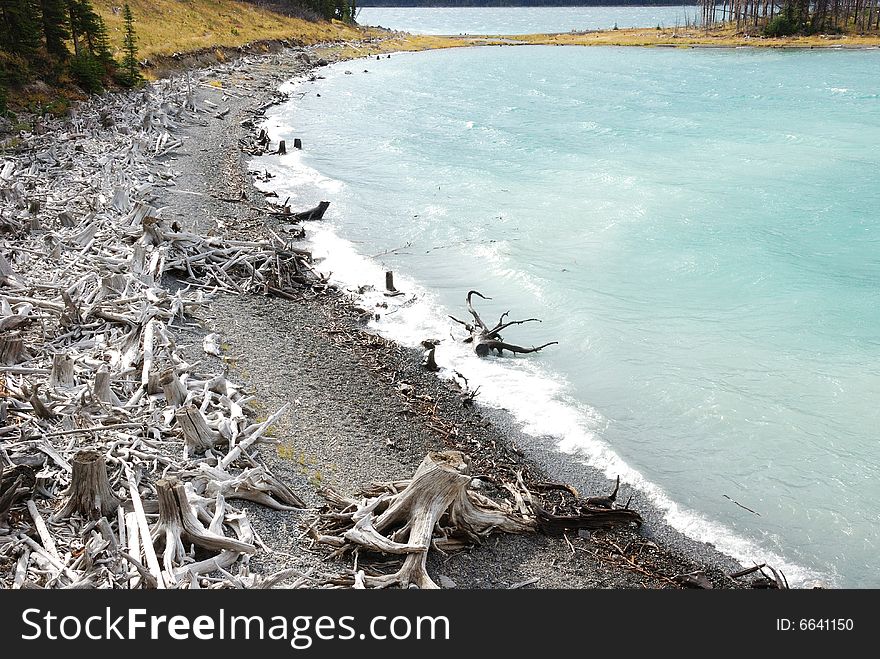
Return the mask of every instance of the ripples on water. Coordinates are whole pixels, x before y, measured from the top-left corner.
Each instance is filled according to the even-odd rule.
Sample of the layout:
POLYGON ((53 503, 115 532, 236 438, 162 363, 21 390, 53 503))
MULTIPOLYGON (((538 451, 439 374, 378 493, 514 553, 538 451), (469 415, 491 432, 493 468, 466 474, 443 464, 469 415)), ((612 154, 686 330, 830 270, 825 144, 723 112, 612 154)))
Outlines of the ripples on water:
POLYGON ((378 26, 417 34, 444 35, 470 34, 475 35, 494 34, 507 35, 541 33, 553 33, 590 30, 635 27, 658 27, 669 28, 693 23, 699 19, 700 7, 682 4, 678 6, 627 7, 623 6, 601 7, 439 7, 435 8, 387 7, 361 7, 357 16, 358 23, 362 25, 378 26))
POLYGON ((276 111, 268 123, 273 139, 303 137, 306 151, 258 162, 279 175, 272 183, 304 208, 330 198, 329 225, 315 228, 316 250, 331 252, 323 267, 354 284, 381 284, 384 268, 394 269, 403 290, 422 290, 424 301, 385 317, 383 330, 412 345, 429 336, 444 338, 437 359, 482 383, 481 401, 515 410, 527 431, 553 436, 563 450, 643 488, 677 527, 745 560, 775 560, 794 581, 878 588, 880 470, 877 447, 880 331, 877 174, 880 169, 879 53, 523 47, 432 52, 331 67, 325 80, 299 87, 296 101, 276 111), (518 327, 506 337, 524 344, 556 339, 561 345, 529 357, 478 361, 449 340, 447 313, 462 314, 465 293, 473 287, 495 298, 479 307, 490 318, 512 308, 514 316, 543 318, 545 323, 518 327), (736 506, 725 495, 760 513, 758 517, 736 506))

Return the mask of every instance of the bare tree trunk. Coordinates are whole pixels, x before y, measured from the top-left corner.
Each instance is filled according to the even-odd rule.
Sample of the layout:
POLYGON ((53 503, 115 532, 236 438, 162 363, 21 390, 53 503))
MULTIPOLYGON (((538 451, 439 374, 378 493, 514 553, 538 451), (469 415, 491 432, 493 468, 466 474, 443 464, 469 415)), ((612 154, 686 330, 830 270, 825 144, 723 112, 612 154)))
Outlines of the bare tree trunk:
POLYGON ((107 475, 105 457, 96 450, 84 450, 78 452, 74 457, 71 483, 67 493, 67 501, 62 509, 52 517, 55 521, 66 519, 75 512, 89 519, 96 519, 113 515, 121 503, 112 490, 107 475))

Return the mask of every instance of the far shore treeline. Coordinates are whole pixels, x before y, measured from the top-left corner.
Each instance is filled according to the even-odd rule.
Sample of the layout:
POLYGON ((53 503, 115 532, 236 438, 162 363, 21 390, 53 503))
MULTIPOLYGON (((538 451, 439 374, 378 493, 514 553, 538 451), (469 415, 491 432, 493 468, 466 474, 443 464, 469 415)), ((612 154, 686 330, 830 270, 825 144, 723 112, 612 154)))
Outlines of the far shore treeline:
POLYGON ((701 3, 694 0, 363 0, 358 3, 360 7, 570 7, 593 6, 696 6, 701 3))

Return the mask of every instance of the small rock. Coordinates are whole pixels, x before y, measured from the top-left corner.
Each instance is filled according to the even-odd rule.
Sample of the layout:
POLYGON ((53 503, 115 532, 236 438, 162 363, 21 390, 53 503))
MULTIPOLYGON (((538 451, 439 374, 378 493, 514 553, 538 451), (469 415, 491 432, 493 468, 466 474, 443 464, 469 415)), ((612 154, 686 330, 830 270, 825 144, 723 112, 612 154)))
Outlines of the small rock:
POLYGON ((211 333, 204 338, 203 343, 203 349, 206 354, 217 356, 221 356, 220 336, 216 333, 211 333))
POLYGON ((485 488, 485 482, 478 478, 473 478, 470 483, 470 487, 477 490, 485 488))
POLYGON ((438 577, 439 585, 444 588, 448 588, 450 589, 457 588, 456 582, 446 575, 440 574, 438 577))
POLYGON ((591 537, 591 533, 589 530, 585 529, 579 529, 578 532, 578 537, 589 540, 591 537))

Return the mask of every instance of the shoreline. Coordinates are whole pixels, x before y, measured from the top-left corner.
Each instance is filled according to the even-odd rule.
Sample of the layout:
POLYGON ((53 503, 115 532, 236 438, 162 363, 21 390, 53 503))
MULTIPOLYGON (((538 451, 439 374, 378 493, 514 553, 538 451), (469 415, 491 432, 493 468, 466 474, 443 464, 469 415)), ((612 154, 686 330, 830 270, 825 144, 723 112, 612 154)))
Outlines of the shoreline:
MULTIPOLYGON (((529 437, 518 430, 512 417, 504 411, 483 407, 477 404, 477 415, 499 430, 504 442, 527 447, 526 459, 542 471, 554 476, 564 476, 566 482, 572 484, 586 495, 593 495, 609 490, 614 485, 599 471, 557 451, 538 438, 529 437)), ((712 569, 732 572, 742 567, 736 560, 718 551, 711 545, 689 538, 663 520, 663 514, 639 495, 639 509, 646 518, 645 537, 681 555, 680 560, 707 564, 712 569)), ((226 322, 215 325, 228 341, 235 360, 245 364, 253 351, 241 350, 242 328, 235 323, 226 322)), ((406 366, 410 378, 414 378, 413 370, 419 371, 418 365, 422 355, 418 350, 396 346, 394 353, 406 366)), ((343 307, 350 323, 363 312, 341 297, 333 303, 343 307)), ((437 381, 431 387, 432 395, 447 387, 448 383, 429 373, 424 373, 429 379, 437 381)), ((343 478, 349 488, 357 485, 357 478, 343 478)), ((417 454, 411 456, 409 461, 413 469, 421 457, 417 454)), ((283 463, 271 465, 278 474, 284 471, 283 463)), ((293 341, 305 339, 298 331, 290 337, 293 341)), ((386 477, 393 478, 406 477, 406 472, 398 472, 386 477)), ((376 335, 358 328, 367 340, 376 335)), ((274 332, 279 328, 263 327, 261 322, 261 331, 274 332)), ((319 467, 328 461, 319 457, 315 460, 319 467)), ((260 388, 255 379, 251 384, 260 388)), ((267 364, 260 364, 265 368, 273 368, 267 364)), ((237 310, 237 316, 242 313, 239 306, 237 310)))
MULTIPOLYGON (((420 366, 421 354, 365 331, 360 322, 361 312, 341 293, 314 295, 306 290, 298 301, 252 295, 219 295, 199 318, 204 328, 184 330, 177 338, 186 359, 210 364, 257 396, 254 406, 269 411, 291 402, 294 408, 274 427, 279 444, 259 451, 276 475, 306 501, 309 511, 277 512, 247 502, 243 505, 264 548, 249 563, 255 573, 292 568, 309 575, 316 584, 346 568, 345 561, 327 563, 326 554, 305 542, 305 530, 322 501, 316 490, 329 483, 349 495, 368 481, 408 478, 427 451, 459 448, 473 456, 478 474, 498 467, 511 473, 519 469, 544 480, 564 477, 586 496, 605 494, 611 487, 600 473, 572 473, 538 446, 529 446, 503 413, 462 404, 459 391, 420 366), (202 340, 209 331, 222 335, 222 355, 214 358, 201 353, 202 340)), ((180 150, 156 159, 175 171, 174 186, 162 188, 157 201, 162 219, 208 235, 214 233, 234 237, 264 235, 263 227, 282 232, 281 221, 263 213, 262 194, 253 186, 241 140, 256 137, 259 111, 284 100, 276 91, 281 83, 314 70, 312 62, 327 53, 319 49, 288 49, 195 72, 194 103, 219 111, 209 121, 183 125, 178 135, 184 139, 180 150)), ((749 583, 725 576, 740 566, 708 545, 691 542, 642 510, 646 520, 641 533, 628 528, 559 537, 495 535, 483 545, 445 556, 432 552, 427 569, 444 583, 466 588, 502 588, 526 584, 541 588, 679 588, 690 574, 701 573, 716 587, 745 587, 749 583)))

